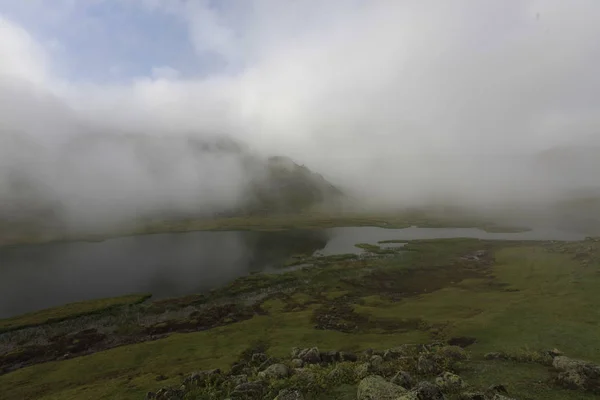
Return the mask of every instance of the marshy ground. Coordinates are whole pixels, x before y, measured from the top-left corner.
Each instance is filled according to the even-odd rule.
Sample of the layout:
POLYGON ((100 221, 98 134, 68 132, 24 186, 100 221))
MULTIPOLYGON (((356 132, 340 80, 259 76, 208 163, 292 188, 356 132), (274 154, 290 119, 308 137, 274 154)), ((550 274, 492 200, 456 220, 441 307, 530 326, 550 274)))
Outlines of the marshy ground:
MULTIPOLYGON (((308 267, 278 274, 253 274, 206 294, 153 301, 142 295, 74 304, 0 321, 0 392, 5 399, 141 399, 148 392, 179 383, 193 371, 216 368, 227 370, 258 342, 269 357, 285 359, 293 347, 309 347, 358 353, 370 348, 387 349, 410 343, 450 343, 467 347, 470 361, 461 366, 460 376, 475 388, 503 383, 512 397, 520 399, 576 399, 595 398, 590 392, 566 389, 555 382, 555 374, 539 354, 556 347, 569 356, 600 363, 600 350, 597 339, 600 334, 600 241, 592 239, 576 242, 487 241, 474 239, 415 240, 400 248, 381 247, 376 243, 359 244, 368 254, 291 259, 290 264, 309 264, 308 267), (483 355, 492 352, 508 355, 490 360, 483 355)), ((356 382, 351 382, 314 398, 356 398, 356 382)))

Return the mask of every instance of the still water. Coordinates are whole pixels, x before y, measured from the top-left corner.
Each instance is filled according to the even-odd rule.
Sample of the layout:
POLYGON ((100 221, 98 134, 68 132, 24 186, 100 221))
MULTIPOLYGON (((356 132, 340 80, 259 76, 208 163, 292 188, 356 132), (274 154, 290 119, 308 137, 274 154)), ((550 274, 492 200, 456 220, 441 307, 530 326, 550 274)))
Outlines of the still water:
POLYGON ((328 255, 361 251, 353 245, 364 242, 374 244, 378 241, 396 239, 403 240, 464 237, 505 240, 581 240, 584 235, 556 230, 535 230, 518 233, 490 233, 474 228, 425 228, 387 229, 371 227, 346 227, 306 231, 262 232, 233 231, 217 232, 195 232, 171 234, 159 234, 117 238, 99 242, 73 242, 0 248, 0 318, 76 301, 135 293, 151 293, 156 297, 177 296, 200 292, 228 283, 236 278, 253 272, 268 271, 295 254, 318 254, 328 255))

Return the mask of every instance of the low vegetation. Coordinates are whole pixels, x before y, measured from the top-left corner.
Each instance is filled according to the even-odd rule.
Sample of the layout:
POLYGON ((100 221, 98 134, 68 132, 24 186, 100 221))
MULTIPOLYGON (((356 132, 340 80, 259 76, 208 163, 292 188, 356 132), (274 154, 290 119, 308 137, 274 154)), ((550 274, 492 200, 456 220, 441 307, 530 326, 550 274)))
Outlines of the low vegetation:
MULTIPOLYGON (((600 363, 597 347, 600 293, 600 241, 594 238, 579 242, 527 242, 450 239, 413 241, 395 253, 361 257, 323 258, 309 267, 273 275, 257 274, 245 277, 205 295, 143 303, 58 322, 6 332, 0 335, 0 393, 7 399, 142 399, 150 391, 156 393, 162 388, 178 388, 193 371, 219 368, 227 375, 254 342, 262 345, 252 351, 289 364, 291 347, 324 349, 359 354, 370 348, 384 350, 407 344, 443 343, 468 347, 469 360, 453 371, 477 390, 500 384, 516 399, 593 399, 595 394, 585 388, 567 388, 557 372, 549 371, 552 360, 546 352, 556 348, 572 357, 600 363)), ((355 399, 360 380, 352 379, 333 386, 329 391, 306 389, 307 398, 355 399)), ((299 386, 299 382, 274 379, 268 384, 269 396, 299 386)), ((187 399, 205 399, 207 391, 189 391, 187 399)), ((336 365, 329 365, 317 373, 327 376, 336 365)), ((418 378, 435 382, 434 374, 418 378)), ((258 368, 249 375, 250 381, 258 376, 258 368)), ((370 251, 380 247, 363 246, 370 251)))

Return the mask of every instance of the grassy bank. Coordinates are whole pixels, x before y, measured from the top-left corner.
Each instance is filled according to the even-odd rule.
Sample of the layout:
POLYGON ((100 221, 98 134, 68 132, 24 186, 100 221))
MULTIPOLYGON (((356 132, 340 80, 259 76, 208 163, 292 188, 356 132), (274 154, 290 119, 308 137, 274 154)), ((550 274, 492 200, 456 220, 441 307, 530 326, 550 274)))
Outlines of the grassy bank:
MULTIPOLYGON (((270 357, 286 357, 292 347, 312 347, 359 352, 368 348, 386 349, 406 343, 424 343, 468 336, 477 340, 469 347, 471 359, 462 376, 474 385, 505 384, 513 397, 535 399, 586 399, 592 395, 556 387, 549 378, 547 367, 536 363, 511 360, 484 360, 483 355, 490 351, 524 355, 519 358, 528 362, 527 354, 556 347, 571 356, 600 362, 598 343, 600 311, 596 305, 600 302, 600 243, 592 240, 573 243, 497 242, 466 239, 411 241, 407 252, 366 259, 335 260, 315 267, 272 276, 256 275, 243 278, 204 297, 191 297, 137 305, 136 315, 117 320, 114 332, 140 321, 140 329, 172 323, 174 317, 181 321, 197 320, 199 314, 212 312, 211 304, 233 303, 251 305, 254 311, 245 317, 228 321, 225 315, 215 327, 182 333, 175 330, 166 337, 118 347, 84 356, 32 365, 0 376, 0 393, 7 399, 141 399, 147 391, 181 382, 182 376, 196 370, 229 367, 243 351, 259 340, 265 343, 270 357), (140 318, 152 314, 154 319, 140 318), (166 378, 157 382, 157 375, 166 378), (162 322, 159 317, 168 314, 162 322)), ((2 341, 23 340, 26 333, 13 332, 3 334, 2 341)), ((98 327, 103 317, 99 314, 87 323, 98 327)), ((353 389, 338 396, 351 396, 353 389)), ((53 323, 45 328, 51 333, 53 323)))

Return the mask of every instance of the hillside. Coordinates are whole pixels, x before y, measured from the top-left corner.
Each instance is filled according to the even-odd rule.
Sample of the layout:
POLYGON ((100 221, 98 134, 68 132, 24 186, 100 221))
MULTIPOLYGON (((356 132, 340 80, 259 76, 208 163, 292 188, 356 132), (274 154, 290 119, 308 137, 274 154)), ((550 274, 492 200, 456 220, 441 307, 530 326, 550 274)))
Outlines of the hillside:
POLYGON ((33 159, 19 160, 6 164, 0 175, 0 242, 22 237, 69 234, 84 231, 88 233, 121 229, 126 225, 159 220, 174 220, 220 216, 266 215, 328 209, 339 205, 344 196, 340 190, 320 175, 289 158, 281 156, 268 157, 257 154, 241 142, 222 136, 200 138, 188 135, 162 136, 124 134, 95 134, 84 136, 78 134, 56 148, 43 148, 23 136, 15 135, 15 140, 7 142, 4 149, 14 154, 30 154, 33 159), (110 156, 113 164, 98 163, 99 158, 110 156))

